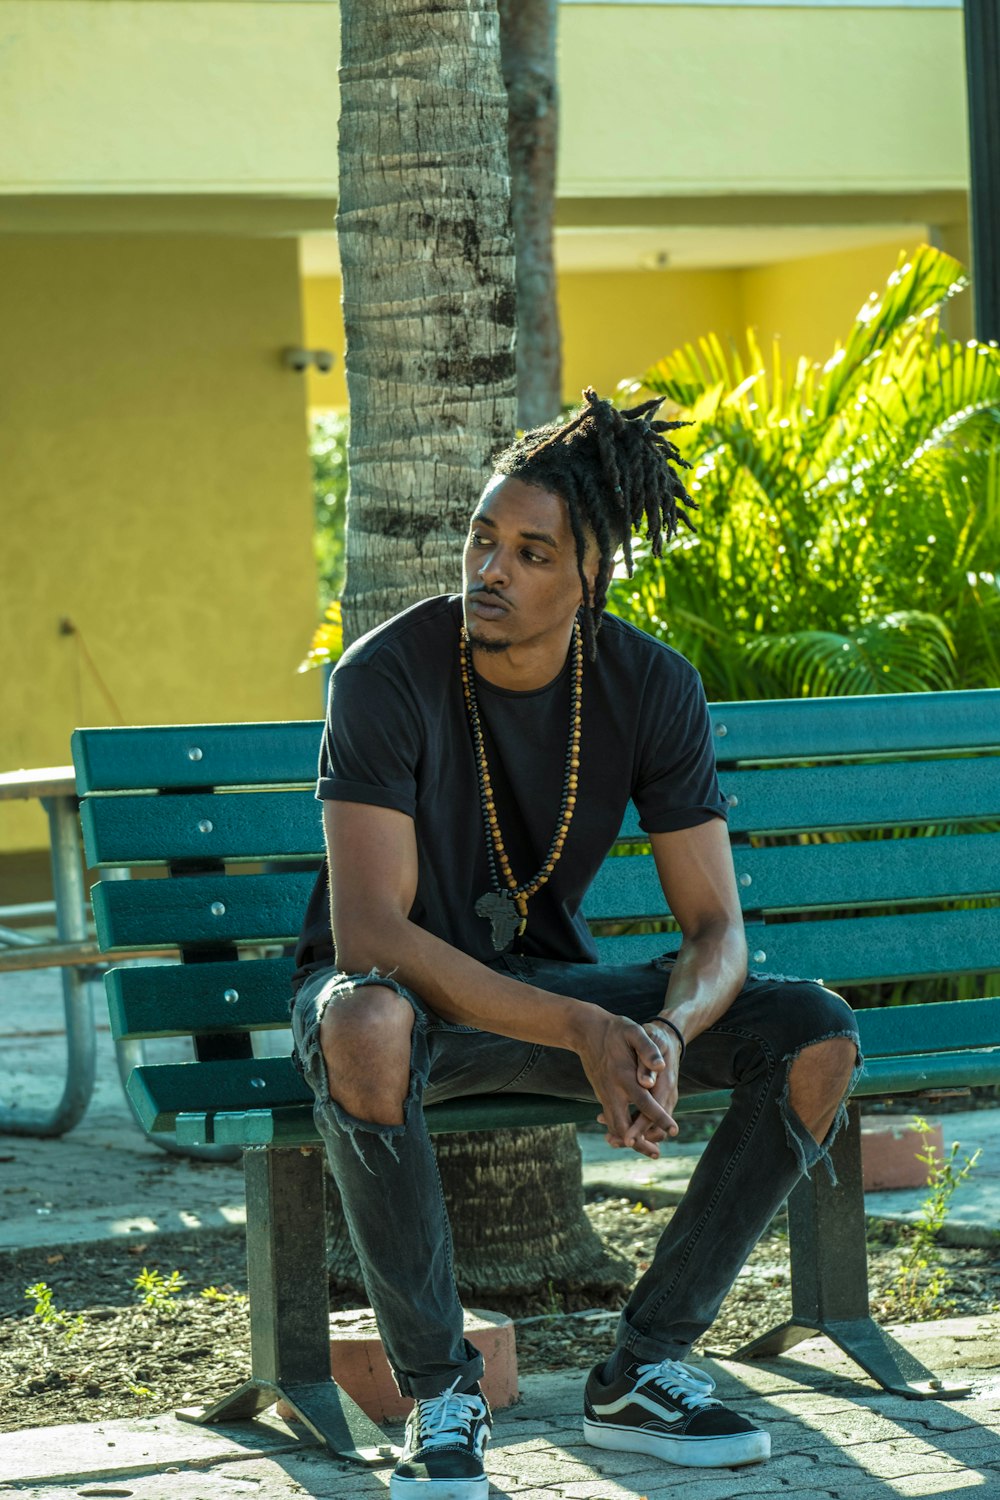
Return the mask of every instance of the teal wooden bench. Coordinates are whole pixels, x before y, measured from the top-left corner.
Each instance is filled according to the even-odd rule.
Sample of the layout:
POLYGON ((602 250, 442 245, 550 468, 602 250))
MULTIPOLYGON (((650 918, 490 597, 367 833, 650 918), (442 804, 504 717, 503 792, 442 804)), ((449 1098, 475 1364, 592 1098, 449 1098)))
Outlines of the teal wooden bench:
MULTIPOLYGON (((120 877, 123 867, 170 878, 101 879, 92 900, 101 948, 143 953, 176 943, 181 963, 115 967, 106 976, 113 1035, 125 1047, 160 1037, 192 1037, 194 1061, 137 1066, 127 1088, 142 1125, 184 1144, 244 1149, 253 1377, 193 1420, 248 1420, 281 1396, 333 1451, 369 1463, 385 1456, 385 1437, 330 1380, 323 1204, 324 1169, 307 1089, 286 1056, 253 1056, 254 1034, 287 1025, 291 961, 281 949, 298 931, 313 876, 300 865, 321 855, 321 815, 312 791, 320 724, 290 723, 79 730, 72 741, 89 865, 120 877)), ((1000 1082, 1000 998, 941 999, 953 977, 1000 969, 1000 690, 976 692, 713 705, 712 714, 753 969, 815 977, 840 987, 881 980, 920 979, 922 1004, 860 1013, 867 1063, 854 1099, 1000 1082)), ((739 1352, 746 1357, 779 1354, 816 1331, 827 1334, 885 1389, 915 1398, 952 1394, 870 1319, 857 1104, 833 1154, 841 1186, 832 1190, 820 1169, 789 1200, 793 1303, 788 1320, 739 1352)), ((585 908, 606 961, 643 960, 677 945, 652 864, 635 820, 626 819, 617 853, 606 861, 585 908)), ((427 1111, 436 1132, 592 1120, 595 1108, 527 1095, 452 1101, 427 1111)), ((720 1106, 724 1094, 681 1100, 680 1112, 720 1106)))

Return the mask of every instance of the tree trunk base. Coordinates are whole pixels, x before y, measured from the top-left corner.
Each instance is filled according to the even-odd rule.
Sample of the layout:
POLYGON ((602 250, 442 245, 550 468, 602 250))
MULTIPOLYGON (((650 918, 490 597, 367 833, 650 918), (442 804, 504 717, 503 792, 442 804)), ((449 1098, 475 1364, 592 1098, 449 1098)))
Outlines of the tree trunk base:
MULTIPOLYGON (((635 1276, 629 1262, 607 1251, 584 1213, 580 1154, 574 1127, 567 1125, 438 1136, 434 1145, 452 1228, 456 1282, 464 1303, 492 1306, 500 1310, 553 1310, 613 1302, 625 1294, 635 1276)), ((327 1215, 330 1286, 367 1300, 359 1267, 342 1214, 335 1184, 330 1185, 327 1215)))

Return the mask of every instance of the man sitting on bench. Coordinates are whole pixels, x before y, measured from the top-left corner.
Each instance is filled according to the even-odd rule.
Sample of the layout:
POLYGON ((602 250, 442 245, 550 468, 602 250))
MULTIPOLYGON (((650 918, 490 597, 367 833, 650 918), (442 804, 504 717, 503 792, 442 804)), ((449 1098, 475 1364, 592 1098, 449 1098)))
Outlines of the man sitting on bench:
POLYGON ((750 975, 704 690, 693 667, 674 650, 603 611, 616 553, 643 522, 657 556, 690 502, 674 466, 681 460, 652 401, 624 412, 592 393, 570 421, 527 433, 502 454, 473 514, 464 553, 463 593, 413 606, 350 647, 334 672, 318 771, 328 855, 310 903, 299 948, 293 1023, 297 1055, 316 1097, 316 1114, 387 1356, 401 1390, 416 1400, 390 1490, 393 1500, 485 1500, 490 1411, 479 1389, 483 1358, 466 1340, 452 1272, 450 1232, 422 1106, 459 1095, 513 1091, 595 1100, 610 1143, 652 1157, 677 1127, 671 1114, 679 1093, 733 1088, 732 1102, 620 1318, 615 1346, 588 1377, 583 1430, 589 1443, 694 1466, 736 1466, 768 1457, 768 1435, 711 1397, 712 1380, 685 1362, 762 1232, 801 1175, 826 1156, 858 1058, 855 1020, 843 1000, 817 983, 750 975), (679 953, 650 964, 602 966, 579 908, 617 834, 630 798, 650 840, 665 898, 683 933, 679 953))

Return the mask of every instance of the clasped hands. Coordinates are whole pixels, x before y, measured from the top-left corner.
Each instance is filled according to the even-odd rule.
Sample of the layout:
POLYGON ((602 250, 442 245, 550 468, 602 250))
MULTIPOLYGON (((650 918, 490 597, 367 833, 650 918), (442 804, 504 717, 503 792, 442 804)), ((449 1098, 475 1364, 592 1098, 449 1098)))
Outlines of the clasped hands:
POLYGON ((602 1108, 597 1121, 606 1127, 606 1139, 613 1147, 627 1147, 653 1159, 659 1158, 659 1143, 679 1132, 672 1114, 678 1095, 680 1042, 673 1032, 654 1018, 643 1025, 608 1013, 592 1022, 580 1051, 581 1061, 602 1108))

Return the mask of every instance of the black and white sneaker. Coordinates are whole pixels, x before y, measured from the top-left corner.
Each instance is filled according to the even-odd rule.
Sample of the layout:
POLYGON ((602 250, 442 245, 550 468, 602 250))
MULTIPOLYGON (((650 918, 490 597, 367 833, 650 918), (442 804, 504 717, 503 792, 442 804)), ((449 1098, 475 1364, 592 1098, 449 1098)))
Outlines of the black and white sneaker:
POLYGON ((439 1396, 417 1399, 407 1421, 402 1455, 391 1477, 390 1500, 486 1500, 489 1486, 484 1467, 484 1453, 491 1434, 491 1412, 482 1394, 459 1393, 453 1385, 439 1396))
POLYGON ((589 1376, 585 1396, 584 1434, 589 1444, 601 1448, 644 1453, 678 1465, 698 1467, 732 1467, 766 1460, 771 1452, 769 1435, 713 1398, 714 1381, 702 1371, 670 1359, 654 1363, 632 1362, 621 1377, 606 1384, 603 1378, 604 1366, 597 1366, 589 1376))

